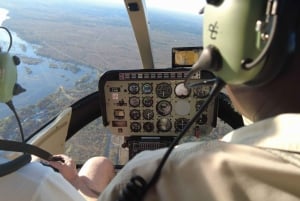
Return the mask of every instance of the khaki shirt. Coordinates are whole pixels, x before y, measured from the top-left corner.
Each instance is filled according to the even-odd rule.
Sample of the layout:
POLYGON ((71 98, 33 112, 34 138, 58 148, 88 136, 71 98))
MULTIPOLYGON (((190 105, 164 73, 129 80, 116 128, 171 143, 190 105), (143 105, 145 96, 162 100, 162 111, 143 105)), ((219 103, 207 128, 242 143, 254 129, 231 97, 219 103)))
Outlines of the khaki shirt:
MULTIPOLYGON (((285 114, 244 127, 228 134, 223 139, 206 142, 196 142, 183 144, 177 147, 173 152, 162 170, 161 175, 158 181, 148 192, 144 200, 147 201, 153 200, 174 201, 197 201, 201 200, 210 201, 223 201, 270 200, 274 201, 300 200, 300 158, 298 153, 290 153, 290 151, 300 153, 300 115, 296 114, 285 114)), ((146 151, 139 154, 124 167, 117 175, 101 195, 99 200, 108 201, 113 201, 117 200, 121 190, 125 187, 130 178, 134 175, 140 175, 148 182, 159 163, 159 162, 166 149, 154 151, 146 151)))

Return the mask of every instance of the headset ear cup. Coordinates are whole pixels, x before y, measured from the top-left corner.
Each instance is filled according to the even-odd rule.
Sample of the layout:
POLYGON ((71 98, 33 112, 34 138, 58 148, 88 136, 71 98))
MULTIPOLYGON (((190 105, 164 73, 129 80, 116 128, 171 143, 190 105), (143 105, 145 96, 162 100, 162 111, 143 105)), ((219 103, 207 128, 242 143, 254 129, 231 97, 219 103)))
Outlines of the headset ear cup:
POLYGON ((284 72, 287 68, 295 52, 295 47, 297 46, 297 33, 299 16, 298 11, 300 7, 300 0, 279 0, 278 20, 274 38, 271 45, 264 62, 264 65, 260 73, 252 80, 246 83, 246 85, 260 86, 272 80, 280 74, 284 72), (294 48, 291 48, 292 45, 294 48))

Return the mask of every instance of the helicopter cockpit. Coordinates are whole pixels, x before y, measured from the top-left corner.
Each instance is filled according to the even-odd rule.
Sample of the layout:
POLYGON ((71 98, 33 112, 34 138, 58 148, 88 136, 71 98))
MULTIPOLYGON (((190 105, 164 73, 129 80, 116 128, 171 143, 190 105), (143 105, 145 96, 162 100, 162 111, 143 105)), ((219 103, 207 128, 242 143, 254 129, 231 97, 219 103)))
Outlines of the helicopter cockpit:
MULTIPOLYGON (((206 200, 264 200, 270 197, 281 199, 294 200, 300 196, 297 187, 299 175, 299 108, 296 83, 299 77, 299 0, 244 0, 206 0, 205 7, 177 0, 169 2, 173 6, 181 3, 181 11, 170 11, 170 7, 158 0, 151 0, 148 7, 145 0, 124 0, 121 7, 120 0, 68 0, 34 1, 12 0, 1 4, 0 12, 0 104, 0 139, 0 173, 0 177, 8 180, 1 183, 4 190, 14 188, 17 180, 22 181, 22 191, 30 197, 35 193, 27 193, 26 176, 38 189, 58 191, 67 198, 76 197, 80 200, 92 194, 93 200, 156 200, 196 200, 200 197, 206 200), (102 158, 92 156, 105 156, 100 160, 108 162, 103 175, 97 165, 92 165, 93 175, 107 176, 105 185, 95 190, 93 181, 103 181, 97 177, 90 178, 80 173, 86 167, 84 163, 89 158, 102 158), (35 177, 35 172, 43 174, 46 169, 46 187, 39 187, 43 181, 42 176, 35 177), (196 14, 185 13, 197 6, 196 14), (160 6, 148 10, 153 2, 160 6), (230 97, 236 107, 245 117, 233 108, 230 97), (248 117, 250 126, 243 126, 248 117), (58 167, 67 167, 69 171, 58 167), (51 168, 62 173, 57 174, 51 168), (196 174, 182 174, 191 172, 196 174)), ((43 198, 44 190, 38 196, 43 198)), ((33 186, 32 192, 38 192, 33 186)))
MULTIPOLYGON (((214 75, 208 71, 203 71, 193 74, 189 80, 196 87, 190 88, 185 87, 185 81, 192 66, 198 59, 203 51, 199 45, 184 47, 174 47, 169 51, 171 64, 168 68, 154 68, 154 64, 150 37, 149 26, 145 4, 143 1, 126 0, 125 4, 140 54, 143 68, 129 68, 110 70, 106 69, 98 76, 98 80, 94 87, 95 91, 80 98, 71 104, 67 105, 52 118, 30 134, 24 137, 23 142, 36 146, 52 154, 65 153, 74 155, 80 165, 87 157, 85 151, 92 155, 99 154, 108 156, 114 161, 116 168, 120 168, 138 153, 145 150, 152 150, 169 146, 178 135, 186 134, 180 143, 188 141, 201 140, 218 136, 212 132, 215 132, 222 119, 229 127, 229 129, 243 126, 242 118, 231 106, 230 101, 224 92, 214 98, 205 106, 205 102, 213 88, 214 75), (98 145, 89 147, 93 141, 97 145, 97 138, 99 130, 90 129, 84 130, 87 125, 96 121, 93 127, 101 128, 100 132, 106 132, 105 136, 98 145), (198 110, 202 110, 201 115, 197 116, 198 110), (83 130, 84 135, 78 135, 83 130)), ((74 91, 66 92, 65 87, 61 86, 59 90, 63 97, 54 96, 39 103, 39 107, 45 107, 46 111, 56 104, 62 104, 59 99, 68 98, 72 100, 74 91)), ((41 64, 41 56, 20 56, 21 61, 26 63, 25 69, 28 77, 36 70, 30 65, 41 64)), ((80 67, 56 62, 47 59, 51 72, 60 65, 77 73, 80 67)), ((11 34, 7 29, 11 42, 16 38, 25 55, 28 50, 33 51, 22 42, 15 33, 11 34)), ((26 126, 25 131, 31 130, 34 125, 40 122, 27 120, 31 123, 26 124, 26 117, 22 116, 19 131, 23 130, 22 124, 26 126)), ((43 110, 32 114, 36 120, 40 115, 43 120, 43 110)), ((3 125, 10 123, 15 121, 11 119, 2 121, 3 125)), ((36 153, 41 157, 50 157, 47 153, 36 153)), ((90 78, 84 77, 75 84, 81 86, 81 80, 90 78)), ((55 49, 44 41, 42 45, 55 49)), ((17 153, 9 153, 9 157, 14 158, 17 153)), ((11 76, 16 76, 19 67, 13 72, 11 76)), ((10 52, 2 52, 9 58, 10 52)), ((83 85, 81 90, 86 89, 88 85, 83 85)), ((3 69, 13 68, 11 64, 3 69)), ((10 85, 16 84, 16 78, 10 85)), ((14 95, 11 89, 10 99, 14 95)), ((3 139, 8 136, 4 132, 3 139)), ((34 112, 39 109, 35 106, 34 112)), ((26 115, 28 110, 23 110, 26 115)), ((62 75, 59 79, 66 76, 62 75)), ((11 9, 10 5, 6 5, 11 9)))

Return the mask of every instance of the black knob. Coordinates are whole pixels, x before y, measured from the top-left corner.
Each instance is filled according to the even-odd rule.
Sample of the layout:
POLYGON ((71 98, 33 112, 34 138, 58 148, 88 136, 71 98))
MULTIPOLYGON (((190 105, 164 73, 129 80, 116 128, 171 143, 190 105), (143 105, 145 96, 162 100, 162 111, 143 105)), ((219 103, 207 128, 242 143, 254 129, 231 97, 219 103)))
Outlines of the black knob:
POLYGON ((15 56, 11 57, 13 58, 13 61, 16 66, 18 66, 21 62, 19 57, 15 56))

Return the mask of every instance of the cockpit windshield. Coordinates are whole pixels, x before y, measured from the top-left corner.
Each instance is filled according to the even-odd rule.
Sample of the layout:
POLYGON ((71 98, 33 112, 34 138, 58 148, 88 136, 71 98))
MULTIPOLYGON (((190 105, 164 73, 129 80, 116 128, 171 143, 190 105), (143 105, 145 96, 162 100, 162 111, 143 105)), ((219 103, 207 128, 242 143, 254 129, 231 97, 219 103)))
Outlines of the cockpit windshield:
MULTIPOLYGON (((64 108, 93 92, 97 91, 99 76, 106 71, 114 69, 138 69, 142 67, 139 51, 123 0, 63 0, 51 0, 47 1, 41 0, 12 0, 1 2, 0 11, 1 25, 7 27, 12 34, 13 42, 10 53, 20 58, 21 64, 17 66, 18 74, 17 81, 26 91, 12 98, 24 128, 25 138, 29 136, 58 114, 64 108)), ((162 68, 171 67, 171 48, 185 46, 201 46, 202 19, 198 12, 201 8, 202 1, 197 0, 181 1, 168 1, 150 0, 146 1, 155 68, 162 68)), ((20 140, 19 129, 14 116, 5 104, 0 103, 0 138, 20 140)), ((2 51, 6 51, 9 40, 7 33, 0 30, 0 46, 2 51)), ((91 127, 86 131, 80 131, 91 135, 91 127)), ((100 132, 105 136, 107 131, 105 129, 100 132)), ((96 123, 98 127, 102 123, 96 123)))

